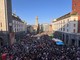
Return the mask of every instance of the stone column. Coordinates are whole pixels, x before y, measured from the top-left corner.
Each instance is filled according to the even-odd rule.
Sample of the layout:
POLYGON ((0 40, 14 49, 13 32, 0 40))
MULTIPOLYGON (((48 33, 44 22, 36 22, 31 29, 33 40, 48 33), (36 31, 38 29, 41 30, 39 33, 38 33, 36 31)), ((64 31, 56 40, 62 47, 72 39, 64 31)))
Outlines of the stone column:
POLYGON ((79 36, 77 34, 76 39, 76 46, 79 46, 79 36))
POLYGON ((64 34, 64 42, 66 45, 66 34, 64 34))
POLYGON ((71 34, 69 34, 68 46, 69 45, 71 45, 71 34))

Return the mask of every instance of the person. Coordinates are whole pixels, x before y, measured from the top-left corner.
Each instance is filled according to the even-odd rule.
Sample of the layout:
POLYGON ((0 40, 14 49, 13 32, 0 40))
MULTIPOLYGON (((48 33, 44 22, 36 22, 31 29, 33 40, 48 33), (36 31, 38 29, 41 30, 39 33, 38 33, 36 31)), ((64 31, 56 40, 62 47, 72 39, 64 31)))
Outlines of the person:
POLYGON ((1 51, 1 46, 0 49, 0 60, 1 60, 1 56, 2 52, 1 51))
POLYGON ((19 43, 13 44, 10 48, 6 48, 2 49, 2 50, 1 54, 2 52, 1 56, 3 60, 5 60, 6 58, 5 51, 7 53, 7 57, 11 59, 7 59, 9 60, 80 60, 80 48, 72 46, 73 47, 65 46, 60 46, 54 45, 52 41, 49 37, 48 35, 44 35, 39 37, 41 38, 37 39, 38 38, 30 35, 28 37, 27 35, 20 41, 23 43, 19 43))
POLYGON ((13 56, 14 55, 10 54, 9 55, 10 60, 13 60, 13 56))
POLYGON ((77 60, 80 60, 80 51, 77 51, 77 60))
POLYGON ((2 57, 2 60, 6 60, 7 58, 7 53, 3 53, 1 57, 2 57))

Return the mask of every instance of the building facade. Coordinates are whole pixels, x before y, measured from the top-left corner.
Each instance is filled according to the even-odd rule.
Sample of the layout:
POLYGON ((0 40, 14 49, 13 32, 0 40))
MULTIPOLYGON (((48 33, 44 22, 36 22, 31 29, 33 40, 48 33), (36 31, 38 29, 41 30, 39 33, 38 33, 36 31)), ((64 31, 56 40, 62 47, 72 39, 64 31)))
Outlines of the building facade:
POLYGON ((53 33, 52 32, 52 24, 50 24, 49 27, 49 32, 53 33))
POLYGON ((41 25, 42 27, 43 32, 49 32, 49 24, 45 23, 41 25))
POLYGON ((27 23, 23 22, 16 14, 12 14, 12 18, 13 28, 13 32, 22 32, 22 31, 26 32, 27 30, 27 23))
POLYGON ((34 33, 35 32, 34 29, 34 24, 33 26, 31 25, 27 25, 27 33, 34 33))
POLYGON ((15 40, 15 39, 19 40, 19 38, 24 37, 22 36, 23 35, 22 32, 26 32, 27 31, 27 24, 21 20, 19 17, 13 14, 12 14, 12 4, 11 4, 11 0, 0 0, 0 6, 1 8, 0 8, 0 46, 3 46, 3 45, 10 45, 10 44, 13 44, 15 40), (17 39, 18 38, 18 39, 17 39))
POLYGON ((78 15, 78 33, 80 33, 80 0, 72 0, 72 13, 75 13, 73 14, 77 13, 78 15))
POLYGON ((72 11, 70 13, 66 14, 65 15, 53 20, 52 26, 54 34, 54 37, 57 38, 58 38, 64 41, 65 43, 65 44, 69 45, 73 45, 80 46, 80 38, 79 40, 80 36, 80 11, 79 7, 80 5, 80 1, 78 0, 72 0, 72 11), (78 2, 78 3, 77 4, 77 2, 78 2))
POLYGON ((35 23, 36 24, 32 26, 33 28, 33 32, 36 34, 38 34, 39 28, 38 16, 36 16, 35 23))
POLYGON ((78 15, 73 15, 69 13, 61 17, 56 19, 56 20, 53 21, 53 31, 58 31, 66 33, 78 33, 78 28, 77 30, 78 26, 78 15))
POLYGON ((23 35, 27 33, 27 23, 22 20, 21 19, 20 17, 13 13, 12 16, 12 25, 13 31, 15 35, 15 41, 20 41, 20 40, 23 36, 23 35))
POLYGON ((12 32, 12 13, 11 0, 0 0, 0 8, 1 6, 0 11, 0 44, 1 46, 5 44, 9 44, 11 40, 10 39, 10 35, 12 32))

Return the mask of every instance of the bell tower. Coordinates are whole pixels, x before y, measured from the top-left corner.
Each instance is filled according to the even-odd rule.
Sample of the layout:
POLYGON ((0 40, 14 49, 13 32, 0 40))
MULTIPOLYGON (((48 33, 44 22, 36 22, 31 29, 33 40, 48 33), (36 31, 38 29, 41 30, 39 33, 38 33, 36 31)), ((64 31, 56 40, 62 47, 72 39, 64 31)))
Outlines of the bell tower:
POLYGON ((35 25, 38 26, 38 16, 36 16, 36 20, 35 25))
POLYGON ((80 33, 80 0, 72 0, 72 13, 75 14, 77 13, 78 15, 78 33, 80 33))
POLYGON ((80 16, 80 0, 72 0, 72 12, 75 12, 79 14, 80 16))

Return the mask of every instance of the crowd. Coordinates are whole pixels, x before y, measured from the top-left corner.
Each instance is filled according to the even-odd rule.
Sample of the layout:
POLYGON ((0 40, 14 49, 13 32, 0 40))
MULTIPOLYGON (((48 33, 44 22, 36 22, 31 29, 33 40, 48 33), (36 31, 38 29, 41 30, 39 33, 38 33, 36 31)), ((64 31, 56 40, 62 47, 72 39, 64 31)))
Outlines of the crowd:
POLYGON ((20 43, 16 43, 11 46, 4 46, 0 48, 1 49, 0 53, 1 51, 1 56, 2 60, 4 59, 5 60, 5 59, 6 58, 6 60, 80 60, 80 47, 72 46, 65 46, 67 45, 63 46, 58 46, 54 44, 54 43, 48 35, 38 36, 40 37, 34 37, 34 35, 26 34, 28 35, 24 36, 20 43), (7 56, 5 57, 3 56, 7 56))

